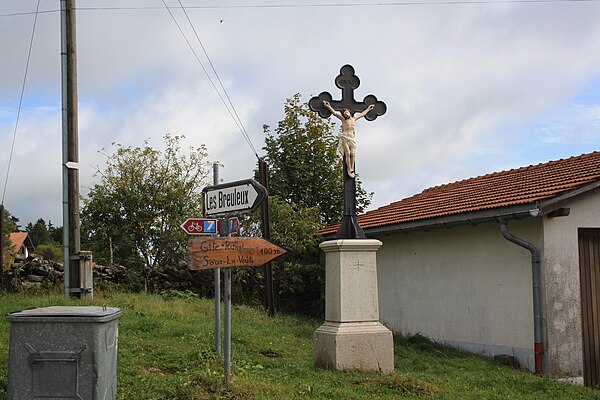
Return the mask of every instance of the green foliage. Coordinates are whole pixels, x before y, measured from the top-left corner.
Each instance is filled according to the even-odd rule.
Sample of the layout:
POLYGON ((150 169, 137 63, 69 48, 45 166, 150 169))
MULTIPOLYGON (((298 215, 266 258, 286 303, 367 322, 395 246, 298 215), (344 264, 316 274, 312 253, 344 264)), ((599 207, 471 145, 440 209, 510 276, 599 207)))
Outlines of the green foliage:
POLYGON ((59 262, 63 263, 63 248, 61 245, 51 244, 42 244, 35 247, 35 254, 41 255, 45 259, 59 262))
POLYGON ((273 223, 272 240, 290 250, 291 254, 284 262, 278 263, 274 269, 274 289, 277 296, 278 303, 283 310, 318 315, 322 310, 321 290, 324 283, 324 269, 319 266, 319 250, 318 245, 322 238, 315 234, 320 227, 318 211, 317 207, 303 208, 296 210, 289 204, 275 197, 270 202, 270 212, 273 223))
MULTIPOLYGON (((321 226, 318 207, 308 207, 295 209, 277 196, 270 196, 269 200, 272 225, 271 241, 289 250, 283 261, 278 261, 273 264, 273 270, 275 301, 278 309, 291 312, 307 313, 313 315, 319 314, 322 308, 320 292, 324 281, 324 271, 319 264, 319 251, 318 244, 321 239, 315 234, 321 226)), ((236 299, 241 299, 248 304, 256 304, 258 299, 262 299, 265 291, 263 270, 259 268, 236 269, 232 277, 236 283, 233 288, 236 299)), ((261 235, 259 231, 261 216, 257 213, 243 223, 246 235, 255 236, 261 235)))
POLYGON ((92 186, 82 209, 82 246, 93 251, 95 259, 102 263, 109 263, 112 256, 115 263, 139 270, 143 267, 156 268, 167 266, 178 266, 184 261, 186 236, 179 226, 187 218, 197 214, 201 207, 201 188, 207 176, 206 149, 203 145, 199 148, 190 147, 186 155, 181 152, 180 143, 183 137, 167 135, 164 138, 165 150, 153 149, 146 141, 142 147, 127 147, 114 143, 114 153, 106 154, 107 161, 105 168, 96 172, 97 183, 92 186))
POLYGON ((3 235, 4 264, 0 266, 3 271, 10 267, 11 264, 14 257, 14 251, 10 239, 10 232, 17 232, 18 230, 16 223, 19 219, 12 217, 8 210, 4 206, 0 206, 1 213, 0 218, 3 218, 4 226, 3 224, 4 230, 0 234, 3 235))
POLYGON ((45 221, 43 218, 39 218, 35 224, 29 223, 26 228, 29 236, 33 243, 36 247, 40 245, 53 243, 52 242, 49 231, 45 221))
POLYGON ((48 232, 52 243, 62 245, 63 243, 63 227, 55 227, 49 219, 48 224, 48 232))

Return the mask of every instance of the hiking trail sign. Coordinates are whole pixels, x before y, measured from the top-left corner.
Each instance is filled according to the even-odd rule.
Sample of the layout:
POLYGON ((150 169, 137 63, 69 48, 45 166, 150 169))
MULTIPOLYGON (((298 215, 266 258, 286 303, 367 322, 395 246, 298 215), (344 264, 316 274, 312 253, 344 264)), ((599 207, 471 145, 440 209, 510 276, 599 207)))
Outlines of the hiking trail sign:
POLYGON ((281 256, 289 251, 259 237, 212 238, 199 236, 189 237, 188 244, 188 268, 195 270, 235 267, 260 266, 281 256))
POLYGON ((217 216, 234 213, 252 212, 258 207, 267 195, 267 189, 253 179, 249 179, 203 188, 204 202, 204 215, 208 217, 217 216))
POLYGON ((216 219, 192 218, 188 218, 184 223, 180 225, 183 230, 190 235, 215 235, 219 233, 220 229, 220 221, 216 219))

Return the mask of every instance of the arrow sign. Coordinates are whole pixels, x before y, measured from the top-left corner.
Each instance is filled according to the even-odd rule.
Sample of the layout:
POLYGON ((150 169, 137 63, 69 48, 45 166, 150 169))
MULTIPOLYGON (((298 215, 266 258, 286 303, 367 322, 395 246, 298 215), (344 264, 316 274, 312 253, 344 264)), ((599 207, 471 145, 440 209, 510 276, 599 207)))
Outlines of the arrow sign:
POLYGON ((217 234, 219 231, 219 221, 216 219, 190 218, 180 225, 182 229, 191 235, 206 235, 217 234))
POLYGON ((261 203, 267 195, 267 190, 261 185, 253 179, 249 179, 203 188, 204 202, 204 215, 209 216, 218 216, 230 213, 241 212, 250 212, 255 210, 261 203))
POLYGON ((276 245, 262 238, 254 237, 212 238, 196 236, 188 239, 188 269, 199 270, 219 268, 235 267, 260 266, 285 254, 287 250, 276 245))

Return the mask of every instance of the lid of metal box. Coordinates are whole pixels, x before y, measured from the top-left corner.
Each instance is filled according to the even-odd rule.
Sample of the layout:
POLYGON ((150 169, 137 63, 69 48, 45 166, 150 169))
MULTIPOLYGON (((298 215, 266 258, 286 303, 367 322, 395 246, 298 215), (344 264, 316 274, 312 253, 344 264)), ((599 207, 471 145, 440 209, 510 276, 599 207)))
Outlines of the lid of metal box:
POLYGON ((17 322, 34 321, 38 322, 47 321, 60 322, 64 321, 81 322, 106 322, 118 318, 123 312, 118 308, 101 306, 51 306, 49 307, 28 309, 20 311, 16 311, 9 314, 5 317, 11 322, 17 322))

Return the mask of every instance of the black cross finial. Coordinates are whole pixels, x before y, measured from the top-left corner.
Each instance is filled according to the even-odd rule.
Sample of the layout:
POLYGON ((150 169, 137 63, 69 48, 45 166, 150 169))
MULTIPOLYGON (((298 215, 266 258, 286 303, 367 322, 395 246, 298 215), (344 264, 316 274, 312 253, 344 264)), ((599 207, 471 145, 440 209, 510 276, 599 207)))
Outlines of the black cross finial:
POLYGON ((357 102, 354 97, 354 90, 360 86, 360 79, 356 75, 353 67, 347 64, 340 68, 340 74, 335 79, 335 83, 338 88, 342 90, 342 96, 341 100, 333 100, 332 95, 328 92, 322 92, 317 96, 310 99, 308 103, 311 110, 317 112, 322 118, 328 118, 332 113, 323 105, 323 101, 328 101, 335 110, 340 111, 346 108, 355 113, 364 111, 369 105, 373 104, 375 108, 365 115, 365 119, 371 121, 384 114, 387 110, 385 103, 378 100, 376 96, 372 95, 366 96, 362 102, 357 102))
MULTIPOLYGON (((357 102, 354 98, 354 90, 360 86, 360 79, 356 76, 354 68, 349 65, 343 65, 340 70, 340 74, 336 77, 335 82, 336 86, 343 91, 341 100, 333 100, 331 94, 327 92, 323 92, 316 97, 312 97, 308 102, 309 108, 313 111, 318 113, 322 118, 327 118, 331 116, 331 111, 324 106, 323 101, 329 102, 332 108, 337 111, 348 109, 353 113, 361 113, 367 109, 371 104, 375 107, 365 115, 365 119, 372 121, 384 114, 387 110, 386 104, 379 100, 373 95, 366 96, 362 102, 357 102)), ((349 176, 347 162, 342 162, 343 166, 344 186, 344 216, 340 226, 336 234, 336 239, 362 239, 366 237, 356 218, 356 184, 354 172, 349 176)))

